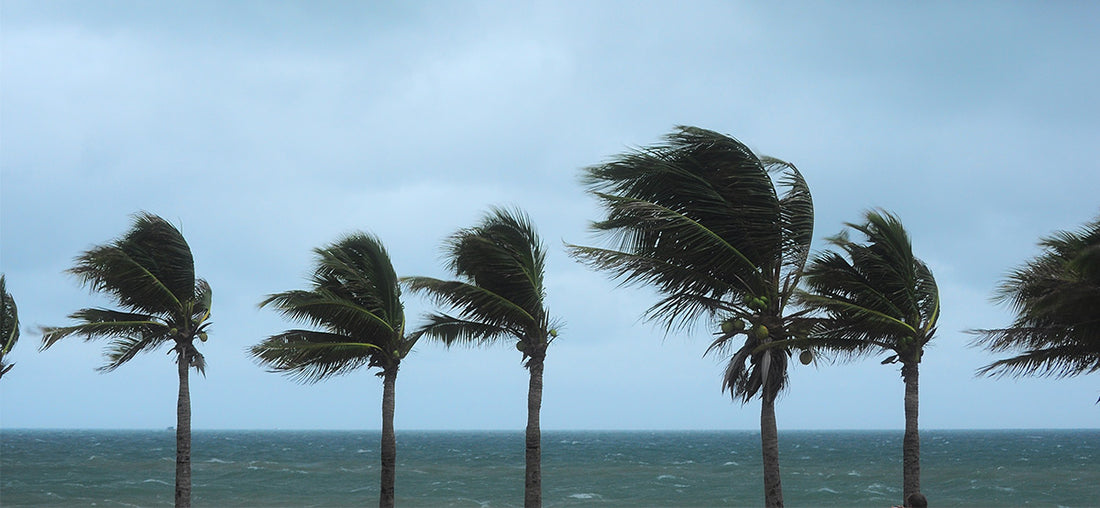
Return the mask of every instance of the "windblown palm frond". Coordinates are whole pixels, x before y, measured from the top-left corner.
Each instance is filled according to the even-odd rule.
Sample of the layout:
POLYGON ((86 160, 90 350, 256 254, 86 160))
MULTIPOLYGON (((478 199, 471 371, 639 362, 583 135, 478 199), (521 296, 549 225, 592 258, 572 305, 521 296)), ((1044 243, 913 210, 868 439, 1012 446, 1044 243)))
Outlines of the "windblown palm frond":
POLYGON ((502 294, 476 284, 459 281, 448 281, 425 277, 409 277, 402 280, 410 291, 423 293, 438 305, 461 310, 462 321, 480 323, 485 326, 517 334, 524 333, 528 324, 539 322, 537 318, 520 305, 502 294))
POLYGON ((288 291, 270 295, 261 302, 260 307, 270 306, 291 320, 310 324, 321 331, 290 330, 273 336, 250 348, 249 352, 257 361, 272 371, 288 374, 303 382, 316 382, 331 376, 349 372, 365 365, 382 369, 381 376, 388 368, 396 368, 415 343, 415 339, 404 335, 404 311, 397 277, 389 257, 380 240, 372 235, 357 233, 349 235, 326 247, 315 249, 316 262, 309 289, 288 291))
POLYGON ((269 337, 250 349, 250 353, 273 372, 285 373, 302 382, 313 383, 334 375, 343 374, 370 364, 373 359, 380 357, 384 354, 384 350, 375 344, 352 341, 347 335, 305 330, 294 329, 269 337))
POLYGON ((5 359, 16 343, 20 335, 18 313, 16 302, 6 288, 6 277, 0 273, 0 378, 15 365, 5 359))
POLYGON ((1062 231, 1041 240, 1040 244, 1044 249, 1040 255, 1013 271, 998 288, 996 300, 1009 305, 1017 316, 1010 327, 971 331, 979 336, 973 343, 995 353, 1018 352, 1016 356, 999 360, 978 370, 979 375, 1012 376, 1029 375, 1063 377, 1100 372, 1100 217, 1076 232, 1062 231))
POLYGON ((69 271, 93 291, 109 293, 124 307, 150 314, 168 314, 179 311, 195 294, 194 263, 190 249, 179 230, 160 217, 146 213, 137 214, 130 232, 120 239, 110 244, 93 248, 78 257, 76 265, 69 271))

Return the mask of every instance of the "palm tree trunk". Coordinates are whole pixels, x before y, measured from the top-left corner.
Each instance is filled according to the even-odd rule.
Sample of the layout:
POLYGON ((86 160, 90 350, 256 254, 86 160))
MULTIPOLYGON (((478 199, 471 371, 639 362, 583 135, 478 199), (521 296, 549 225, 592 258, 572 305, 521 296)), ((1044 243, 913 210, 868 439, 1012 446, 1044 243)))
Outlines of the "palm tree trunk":
POLYGON ((189 391, 189 370, 190 362, 187 348, 180 345, 177 362, 178 366, 179 386, 177 405, 176 446, 175 499, 175 507, 180 508, 189 508, 191 504, 191 411, 189 391))
POLYGON ((541 508, 541 444, 540 415, 543 385, 544 356, 538 357, 532 357, 528 364, 530 375, 528 399, 528 420, 526 430, 526 452, 525 489, 524 508, 541 508))
POLYGON ((761 433, 764 475, 765 499, 765 506, 771 508, 783 508, 783 500, 779 465, 778 436, 774 406, 774 396, 769 397, 766 391, 761 398, 761 433))
POLYGON ((392 508, 395 503, 396 444, 394 428, 395 402, 395 384, 398 368, 391 368, 384 371, 383 382, 382 415, 381 460, 381 488, 379 504, 380 508, 392 508))
POLYGON ((920 444, 918 418, 919 404, 918 382, 919 376, 918 365, 915 361, 903 364, 903 377, 905 385, 904 402, 905 428, 903 440, 903 499, 907 499, 909 495, 920 492, 920 444))

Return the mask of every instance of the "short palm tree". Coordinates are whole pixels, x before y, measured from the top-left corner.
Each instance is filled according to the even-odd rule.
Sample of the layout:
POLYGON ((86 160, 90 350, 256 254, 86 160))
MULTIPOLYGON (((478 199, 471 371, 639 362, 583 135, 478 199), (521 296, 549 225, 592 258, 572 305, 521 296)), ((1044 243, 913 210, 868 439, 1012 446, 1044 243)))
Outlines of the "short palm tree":
POLYGON ((179 230, 160 217, 146 212, 135 216, 130 232, 110 244, 94 247, 76 258, 76 265, 68 271, 93 290, 111 296, 123 310, 88 308, 79 310, 68 317, 79 322, 73 326, 43 328, 42 349, 47 349, 63 338, 73 335, 84 336, 85 340, 108 339, 107 363, 97 370, 105 372, 113 371, 140 353, 154 350, 164 344, 171 344, 175 353, 179 380, 177 408, 175 505, 179 507, 191 506, 191 414, 189 384, 189 367, 204 373, 204 357, 195 347, 195 338, 206 341, 211 307, 211 289, 206 281, 196 278, 191 250, 179 230))
POLYGON ((646 311, 647 318, 664 324, 666 331, 688 328, 701 317, 722 325, 708 352, 729 354, 722 387, 743 404, 758 396, 761 400, 761 432, 766 506, 783 506, 774 402, 787 383, 788 348, 767 348, 767 344, 799 334, 804 327, 799 314, 785 311, 808 258, 813 228, 813 204, 807 184, 794 165, 772 158, 760 158, 741 142, 719 133, 693 127, 680 127, 665 137, 665 143, 620 155, 607 163, 587 168, 583 182, 607 210, 607 219, 592 223, 592 229, 612 241, 611 248, 570 246, 572 256, 594 268, 608 272, 624 284, 652 284, 665 296, 646 311), (736 345, 734 338, 743 335, 746 340, 736 345))
POLYGON ((980 369, 979 375, 1030 375, 1064 377, 1100 372, 1100 216, 1076 232, 1062 231, 1041 240, 1042 253, 1010 274, 999 287, 995 299, 1000 302, 1009 304, 1017 317, 1010 327, 973 331, 979 336, 974 343, 994 353, 1010 352, 1016 356, 999 360, 980 369))
POLYGON ((10 370, 14 365, 4 359, 18 341, 20 331, 17 306, 11 294, 7 292, 5 275, 0 274, 0 310, 0 378, 10 370))
POLYGON ((410 290, 425 294, 438 304, 447 307, 454 315, 442 312, 429 314, 427 323, 414 333, 446 344, 485 345, 515 338, 529 372, 528 415, 526 434, 525 507, 541 507, 541 449, 540 412, 542 400, 544 362, 548 345, 558 334, 545 306, 545 250, 527 215, 517 210, 498 209, 494 209, 475 227, 458 231, 446 243, 446 255, 450 268, 459 279, 448 281, 426 277, 410 277, 402 280, 410 290))
POLYGON ((355 232, 324 248, 315 249, 316 262, 309 289, 283 292, 268 296, 259 306, 272 306, 287 318, 312 325, 320 330, 289 330, 267 338, 250 349, 251 355, 274 372, 285 373, 303 382, 312 383, 366 366, 380 369, 379 376, 383 378, 380 507, 392 507, 395 501, 396 441, 393 423, 395 410, 395 382, 402 359, 408 355, 416 341, 415 337, 405 335, 404 309, 397 277, 388 254, 377 237, 355 232))
POLYGON ((803 276, 807 291, 797 293, 797 298, 804 307, 818 311, 822 315, 807 340, 812 349, 851 359, 880 354, 889 355, 882 363, 901 363, 901 375, 905 384, 904 399, 905 430, 903 440, 903 499, 920 491, 920 446, 918 421, 919 399, 919 367, 925 346, 934 336, 940 309, 938 289, 932 273, 924 263, 913 255, 910 238, 897 217, 887 212, 868 211, 863 224, 846 223, 847 227, 863 235, 867 243, 859 243, 850 239, 847 230, 828 240, 838 251, 828 250, 815 256, 803 276))

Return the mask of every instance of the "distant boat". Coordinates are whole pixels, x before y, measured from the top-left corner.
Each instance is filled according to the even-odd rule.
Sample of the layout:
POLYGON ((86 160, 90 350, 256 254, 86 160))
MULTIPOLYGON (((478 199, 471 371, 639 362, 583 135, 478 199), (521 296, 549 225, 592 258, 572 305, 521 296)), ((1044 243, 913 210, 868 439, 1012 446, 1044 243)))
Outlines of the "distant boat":
POLYGON ((170 426, 165 429, 167 431, 175 431, 175 427, 174 426, 170 426))

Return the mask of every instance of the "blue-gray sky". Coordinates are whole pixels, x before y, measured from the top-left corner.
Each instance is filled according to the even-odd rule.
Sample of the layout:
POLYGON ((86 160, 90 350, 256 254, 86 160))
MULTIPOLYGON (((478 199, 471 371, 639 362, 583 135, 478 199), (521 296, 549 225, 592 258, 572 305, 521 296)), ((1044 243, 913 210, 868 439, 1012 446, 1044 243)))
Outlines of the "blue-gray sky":
MULTIPOLYGON (((938 279, 944 308, 938 335, 921 366, 921 423, 924 428, 1006 428, 1097 427, 1099 379, 975 379, 974 370, 996 358, 969 346, 965 329, 1004 326, 1012 314, 988 300, 1006 272, 1038 253, 1037 240, 1055 230, 1076 228, 1100 213, 1099 5, 1093 3, 939 2, 402 2, 4 2, 0 8, 0 266, 19 305, 24 336, 10 357, 17 365, 0 383, 0 427, 161 428, 175 423, 176 373, 165 353, 143 355, 111 374, 97 374, 103 345, 71 339, 39 354, 36 325, 61 325, 76 308, 108 304, 63 273, 79 252, 122 235, 139 209, 158 214, 180 225, 215 296, 207 376, 192 378, 193 421, 196 428, 379 428, 381 383, 367 370, 306 387, 257 367, 244 348, 291 325, 256 305, 265 294, 302 287, 315 248, 354 230, 372 231, 386 242, 400 275, 445 276, 439 245, 454 230, 471 225, 493 204, 526 208, 551 249, 547 276, 550 310, 567 323, 547 360, 542 426, 548 429, 757 429, 758 403, 741 406, 720 391, 721 359, 701 357, 710 336, 703 327, 670 335, 638 318, 655 297, 646 289, 622 288, 566 258, 560 244, 594 242, 585 227, 600 211, 577 183, 580 170, 632 147, 649 145, 681 123, 729 133, 759 152, 788 160, 801 168, 815 196, 817 246, 868 207, 883 207, 899 214, 938 279)), ((421 344, 404 364, 397 384, 397 426, 406 429, 519 429, 524 425, 527 381, 518 353, 507 343, 496 349, 468 350, 421 344)), ((791 368, 791 386, 776 408, 780 429, 901 429, 903 388, 898 370, 872 359, 852 364, 791 368)), ((413 325, 428 306, 411 294, 406 309, 413 325)))

